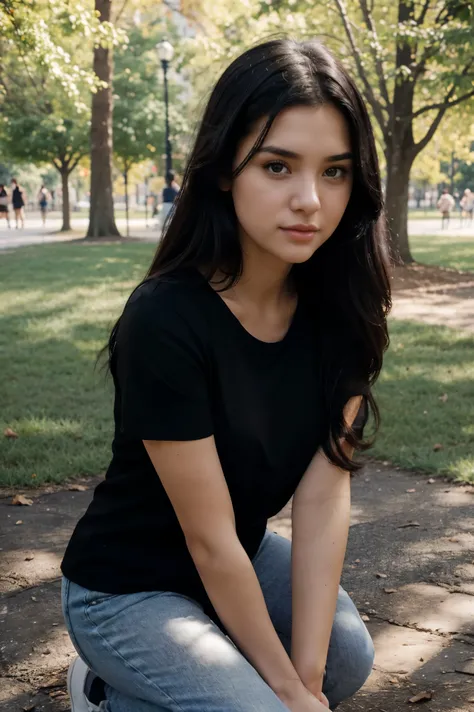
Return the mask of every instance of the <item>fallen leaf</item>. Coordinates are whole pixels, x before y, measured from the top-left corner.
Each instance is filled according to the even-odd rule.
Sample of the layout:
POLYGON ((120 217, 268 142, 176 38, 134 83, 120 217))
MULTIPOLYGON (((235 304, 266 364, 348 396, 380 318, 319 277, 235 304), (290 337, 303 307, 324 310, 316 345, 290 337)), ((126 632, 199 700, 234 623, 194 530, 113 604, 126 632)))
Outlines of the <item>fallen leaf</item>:
POLYGON ((364 615, 361 615, 361 619, 365 622, 371 621, 370 620, 369 616, 365 615, 367 614, 362 614, 364 615))
POLYGON ((36 705, 34 704, 21 708, 23 709, 23 712, 34 712, 35 708, 36 710, 36 705))
POLYGON ((78 491, 80 492, 87 491, 88 488, 86 486, 78 484, 73 484, 68 487, 68 491, 78 491))
POLYGON ((443 395, 439 397, 439 400, 445 403, 448 399, 449 398, 448 394, 444 393, 443 395))
POLYGON ((412 704, 413 704, 428 700, 431 700, 433 696, 432 692, 428 691, 423 691, 419 693, 410 698, 409 698, 408 702, 412 704))
POLYGON ((23 521, 21 520, 17 520, 19 521, 15 522, 15 525, 22 525, 23 523, 23 521))
POLYGON ((25 506, 29 506, 33 505, 33 500, 32 500, 28 498, 23 495, 16 495, 12 498, 11 505, 25 506))
POLYGON ((8 438, 15 439, 19 437, 19 435, 14 431, 11 428, 7 427, 4 431, 4 436, 8 438))
POLYGON ((418 527, 420 526, 419 522, 415 521, 410 521, 397 527, 398 528, 418 527))
POLYGON ((376 574, 375 572, 375 576, 380 579, 384 579, 388 578, 388 575, 384 573, 381 573, 377 572, 376 574))
POLYGON ((443 450, 443 445, 440 443, 436 443, 433 447, 433 451, 437 452, 438 451, 443 450))
POLYGON ((394 588, 385 588, 383 589, 386 594, 391 594, 396 592, 398 590, 394 588))
POLYGON ((414 488, 410 488, 412 489, 407 489, 406 492, 409 493, 415 493, 416 491, 416 489, 414 488))

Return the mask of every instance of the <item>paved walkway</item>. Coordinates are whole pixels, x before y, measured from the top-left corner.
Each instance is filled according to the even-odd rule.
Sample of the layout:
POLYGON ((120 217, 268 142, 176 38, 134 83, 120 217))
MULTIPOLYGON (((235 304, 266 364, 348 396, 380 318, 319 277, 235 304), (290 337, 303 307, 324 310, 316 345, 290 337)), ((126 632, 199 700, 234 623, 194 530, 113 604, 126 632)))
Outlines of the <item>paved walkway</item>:
MULTIPOLYGON (((407 699, 428 690, 434 697, 422 707, 431 712, 468 712, 474 708, 474 487, 460 487, 372 463, 353 480, 352 526, 342 581, 367 620, 375 642, 376 658, 373 674, 362 691, 339 708, 343 712, 398 712, 411 707, 407 699)), ((91 499, 92 489, 85 491, 62 490, 40 495, 32 493, 34 504, 29 507, 10 507, 11 496, 0 498, 1 545, 0 574, 0 712, 38 711, 63 712, 69 709, 65 688, 65 671, 74 653, 61 617, 59 595, 59 562, 71 530, 91 499)), ((290 514, 288 506, 272 523, 272 528, 287 536, 291 535, 290 514)), ((97 480, 87 483, 90 488, 97 480)))

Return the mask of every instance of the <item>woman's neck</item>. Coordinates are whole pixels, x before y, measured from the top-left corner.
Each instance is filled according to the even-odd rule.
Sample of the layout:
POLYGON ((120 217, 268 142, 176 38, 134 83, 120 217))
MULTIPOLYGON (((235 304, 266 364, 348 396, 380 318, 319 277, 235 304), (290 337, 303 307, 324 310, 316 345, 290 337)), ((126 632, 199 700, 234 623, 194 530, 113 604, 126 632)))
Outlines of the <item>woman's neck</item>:
POLYGON ((250 303, 261 309, 279 305, 283 302, 287 302, 290 295, 290 289, 287 278, 292 267, 266 252, 260 251, 253 246, 242 245, 243 267, 242 276, 233 289, 240 301, 250 303))

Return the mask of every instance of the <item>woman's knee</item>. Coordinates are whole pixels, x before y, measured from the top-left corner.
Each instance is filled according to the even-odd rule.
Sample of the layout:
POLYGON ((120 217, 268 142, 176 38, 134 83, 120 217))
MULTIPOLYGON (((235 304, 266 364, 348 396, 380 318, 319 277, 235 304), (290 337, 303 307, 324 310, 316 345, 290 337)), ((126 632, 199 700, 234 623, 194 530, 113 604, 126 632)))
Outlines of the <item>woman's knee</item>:
POLYGON ((374 647, 372 639, 366 627, 355 609, 350 621, 347 620, 343 630, 339 630, 336 639, 332 642, 328 659, 327 674, 325 690, 332 706, 339 703, 355 694, 364 684, 370 675, 373 667, 374 657, 374 647))

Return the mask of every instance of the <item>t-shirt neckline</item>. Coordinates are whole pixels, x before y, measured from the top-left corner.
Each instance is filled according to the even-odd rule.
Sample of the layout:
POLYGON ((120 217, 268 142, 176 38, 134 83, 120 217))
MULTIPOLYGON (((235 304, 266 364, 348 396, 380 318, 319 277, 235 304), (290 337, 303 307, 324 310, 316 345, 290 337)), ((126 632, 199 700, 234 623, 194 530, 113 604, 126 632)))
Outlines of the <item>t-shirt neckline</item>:
POLYGON ((265 348, 279 347, 287 341, 294 327, 299 310, 300 300, 297 301, 297 305, 288 328, 282 339, 268 342, 258 338, 249 332, 225 302, 217 291, 212 287, 199 270, 196 270, 198 273, 202 281, 222 306, 225 311, 231 318, 242 333, 249 339, 265 348))

